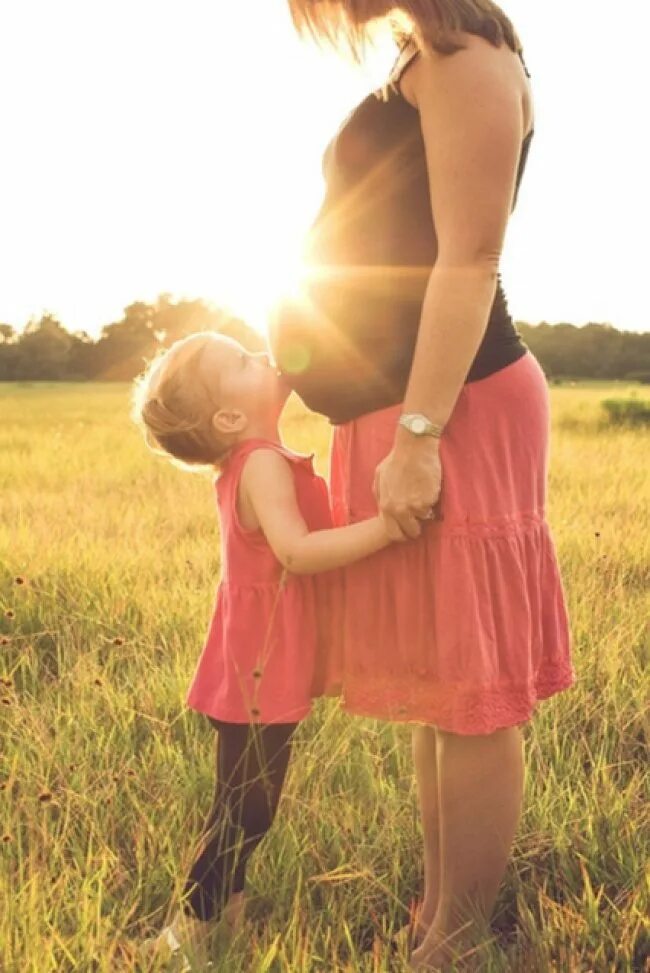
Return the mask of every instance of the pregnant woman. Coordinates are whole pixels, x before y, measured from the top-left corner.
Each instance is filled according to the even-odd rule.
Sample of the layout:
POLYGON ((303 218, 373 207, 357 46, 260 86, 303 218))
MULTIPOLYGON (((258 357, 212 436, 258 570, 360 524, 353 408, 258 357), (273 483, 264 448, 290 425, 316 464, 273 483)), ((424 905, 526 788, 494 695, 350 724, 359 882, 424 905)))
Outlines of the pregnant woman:
POLYGON ((397 539, 406 539, 346 570, 346 627, 342 648, 329 662, 347 712, 411 724, 424 842, 424 896, 413 934, 412 969, 433 970, 486 934, 520 815, 524 783, 523 726, 532 716, 537 702, 570 687, 575 681, 564 592, 545 508, 550 431, 548 390, 543 370, 518 333, 509 314, 498 271, 503 242, 534 131, 530 82, 516 33, 503 11, 489 0, 341 0, 329 3, 289 0, 296 29, 361 53, 370 22, 388 17, 401 50, 386 86, 365 98, 344 121, 326 150, 323 164, 327 192, 309 239, 307 277, 302 298, 283 303, 272 325, 272 344, 277 361, 306 405, 334 423, 330 476, 337 523, 353 523, 383 510, 397 539))

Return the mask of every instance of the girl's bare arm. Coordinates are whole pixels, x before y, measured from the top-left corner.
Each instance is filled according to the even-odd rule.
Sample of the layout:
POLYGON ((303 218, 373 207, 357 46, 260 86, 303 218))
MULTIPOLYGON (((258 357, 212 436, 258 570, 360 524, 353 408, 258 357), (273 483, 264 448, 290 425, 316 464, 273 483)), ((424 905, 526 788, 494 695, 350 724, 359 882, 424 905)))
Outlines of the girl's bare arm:
POLYGON ((247 458, 240 481, 240 489, 244 498, 249 501, 260 527, 277 558, 288 571, 298 574, 310 574, 342 567, 381 549, 391 542, 381 517, 375 517, 346 527, 309 531, 298 507, 293 477, 288 461, 272 449, 257 449, 247 458))

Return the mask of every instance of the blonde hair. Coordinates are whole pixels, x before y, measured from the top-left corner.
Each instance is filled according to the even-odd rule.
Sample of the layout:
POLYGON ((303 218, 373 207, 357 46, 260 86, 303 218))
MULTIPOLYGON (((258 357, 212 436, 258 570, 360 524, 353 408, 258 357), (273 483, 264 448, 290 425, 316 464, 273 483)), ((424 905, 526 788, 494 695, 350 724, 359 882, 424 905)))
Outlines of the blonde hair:
POLYGON ((213 332, 199 332, 174 342, 168 349, 163 349, 148 362, 143 372, 133 381, 131 418, 141 428, 147 445, 153 452, 167 457, 176 466, 188 472, 212 474, 219 470, 230 450, 232 443, 220 439, 212 423, 212 417, 219 407, 210 395, 206 383, 199 378, 198 360, 213 332))
MULTIPOLYGON (((515 52, 522 51, 521 43, 509 18, 493 0, 395 0, 392 11, 384 15, 398 44, 402 43, 413 33, 422 46, 429 46, 442 54, 452 54, 464 47, 458 37, 459 31, 482 36, 498 48, 504 42, 515 52)), ((372 41, 372 29, 367 22, 360 22, 360 11, 368 8, 368 0, 332 0, 324 3, 311 0, 288 0, 292 19, 298 34, 311 36, 319 43, 325 42, 341 51, 349 51, 357 62, 362 62, 367 44, 372 41)))

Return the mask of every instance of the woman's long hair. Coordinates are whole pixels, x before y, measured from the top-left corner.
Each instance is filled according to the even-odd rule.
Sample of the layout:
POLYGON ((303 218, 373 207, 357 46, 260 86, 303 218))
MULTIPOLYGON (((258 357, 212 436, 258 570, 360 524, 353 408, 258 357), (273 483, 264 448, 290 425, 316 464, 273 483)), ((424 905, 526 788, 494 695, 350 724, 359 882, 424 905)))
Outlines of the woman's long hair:
MULTIPOLYGON (((410 34, 414 33, 420 42, 443 54, 451 54, 463 48, 459 33, 465 32, 484 37, 498 48, 504 41, 514 52, 521 51, 521 43, 509 18, 493 0, 395 0, 394 10, 386 14, 398 44, 403 43, 410 34)), ((372 12, 372 0, 288 0, 291 16, 296 30, 302 35, 312 36, 317 42, 329 44, 338 50, 349 51, 357 62, 362 61, 366 45, 371 39, 372 29, 368 20, 368 11, 372 12)))

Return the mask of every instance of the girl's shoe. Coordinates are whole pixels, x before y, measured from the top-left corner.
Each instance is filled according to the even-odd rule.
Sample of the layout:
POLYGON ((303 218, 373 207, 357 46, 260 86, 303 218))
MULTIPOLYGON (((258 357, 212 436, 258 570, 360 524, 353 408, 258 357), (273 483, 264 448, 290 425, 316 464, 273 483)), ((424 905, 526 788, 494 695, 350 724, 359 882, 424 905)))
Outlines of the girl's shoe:
POLYGON ((190 973, 214 968, 214 963, 209 960, 207 945, 213 933, 217 931, 225 934, 226 942, 235 939, 242 929, 244 924, 245 894, 241 892, 232 895, 228 901, 218 922, 206 922, 186 916, 180 910, 169 925, 165 926, 158 936, 144 941, 141 946, 140 954, 151 962, 155 959, 165 962, 174 961, 174 971, 180 973, 190 973))
POLYGON ((193 973, 213 968, 213 964, 208 957, 207 942, 212 932, 212 925, 199 920, 195 920, 178 913, 170 925, 165 926, 158 936, 144 941, 140 949, 141 956, 151 962, 155 960, 159 962, 172 963, 175 973, 193 973))
POLYGON ((244 917, 246 900, 244 892, 239 892, 231 895, 222 913, 222 918, 225 922, 230 934, 234 937, 242 930, 244 923, 244 917))

